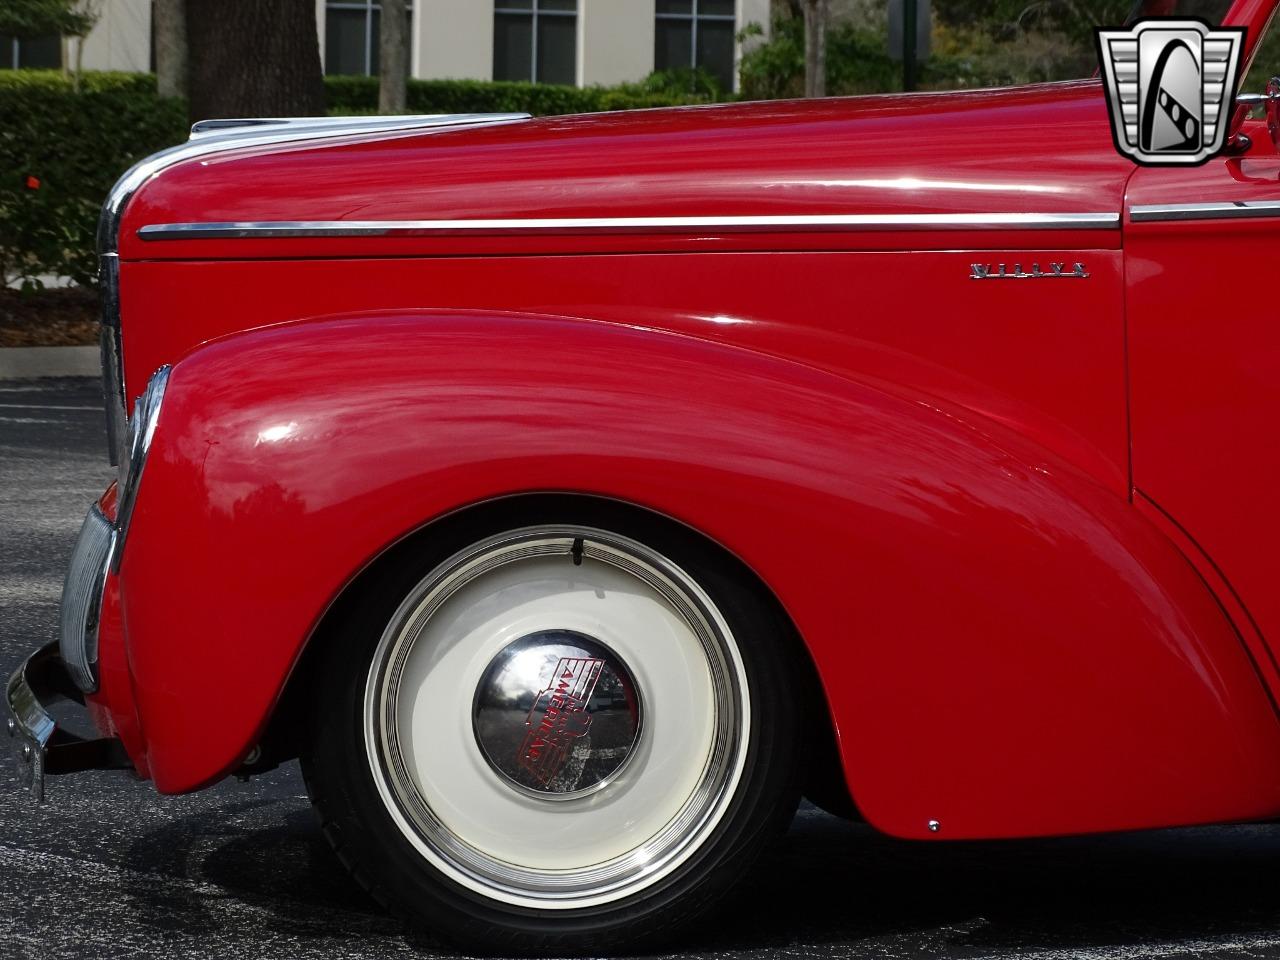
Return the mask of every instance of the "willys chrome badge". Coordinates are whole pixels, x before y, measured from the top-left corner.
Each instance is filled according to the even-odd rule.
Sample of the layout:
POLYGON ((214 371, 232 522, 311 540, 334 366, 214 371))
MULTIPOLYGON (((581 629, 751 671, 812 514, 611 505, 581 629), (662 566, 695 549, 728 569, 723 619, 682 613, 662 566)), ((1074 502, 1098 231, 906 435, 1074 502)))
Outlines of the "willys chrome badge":
POLYGON ((1129 29, 1095 31, 1116 149, 1139 164, 1154 166, 1197 165, 1223 150, 1238 81, 1245 28, 1214 28, 1201 20, 1156 18, 1138 21, 1129 29))
POLYGON ((1031 263, 1029 270, 1024 270, 1022 264, 1017 263, 1010 265, 1004 263, 992 264, 971 264, 971 278, 978 280, 1015 279, 1080 278, 1088 278, 1089 274, 1082 262, 1075 262, 1070 270, 1066 269, 1066 264, 1061 262, 1050 262, 1046 271, 1042 269, 1039 263, 1031 263))

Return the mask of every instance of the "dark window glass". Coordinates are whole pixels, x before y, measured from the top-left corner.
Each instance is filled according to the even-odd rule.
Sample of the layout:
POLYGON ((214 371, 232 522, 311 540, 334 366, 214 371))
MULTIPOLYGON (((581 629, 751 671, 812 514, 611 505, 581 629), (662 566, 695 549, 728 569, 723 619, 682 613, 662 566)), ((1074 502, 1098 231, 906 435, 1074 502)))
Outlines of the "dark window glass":
POLYGON ((655 70, 685 69, 690 67, 693 61, 692 40, 692 20, 668 19, 659 18, 655 25, 655 70))
POLYGON ((364 74, 368 73, 366 53, 366 10, 332 7, 326 10, 325 43, 325 71, 330 74, 364 74))
POLYGON ((11 36, 0 35, 0 69, 26 68, 31 69, 59 69, 62 65, 62 46, 60 37, 52 36, 16 40, 11 36))
MULTIPOLYGON (((374 0, 337 0, 326 5, 325 42, 325 71, 330 74, 378 75, 380 71, 380 34, 381 12, 380 4, 374 0)), ((410 46, 412 48, 412 30, 413 6, 412 1, 405 5, 409 26, 410 46)))
POLYGON ((655 30, 655 70, 700 68, 714 75, 726 91, 734 88, 734 60, 736 20, 734 14, 734 0, 658 0, 655 30))
POLYGON ((495 16, 494 65, 494 80, 529 81, 533 79, 533 14, 516 15, 500 13, 495 16))
POLYGON ((577 0, 495 0, 494 43, 494 79, 499 80, 530 81, 549 83, 572 84, 576 83, 576 18, 577 0))
POLYGON ((576 80, 576 18, 569 16, 539 16, 538 21, 537 78, 538 82, 573 85, 576 80))
POLYGON ((731 21, 704 20, 698 24, 696 65, 706 70, 717 78, 723 90, 730 91, 734 89, 734 63, 735 23, 731 21))

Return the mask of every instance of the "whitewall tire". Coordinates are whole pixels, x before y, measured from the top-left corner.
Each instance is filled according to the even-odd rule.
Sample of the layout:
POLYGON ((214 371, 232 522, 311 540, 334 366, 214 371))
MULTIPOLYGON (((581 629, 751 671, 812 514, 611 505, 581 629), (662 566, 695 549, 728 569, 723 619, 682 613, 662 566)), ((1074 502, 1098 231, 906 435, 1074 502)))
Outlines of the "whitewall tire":
POLYGON ((328 638, 315 681, 317 711, 304 771, 330 837, 353 873, 399 913, 457 942, 509 950, 597 949, 666 931, 700 911, 788 819, 797 800, 799 705, 782 703, 795 665, 795 643, 773 605, 728 557, 673 523, 593 501, 552 498, 499 505, 482 515, 448 520, 369 584, 328 638))

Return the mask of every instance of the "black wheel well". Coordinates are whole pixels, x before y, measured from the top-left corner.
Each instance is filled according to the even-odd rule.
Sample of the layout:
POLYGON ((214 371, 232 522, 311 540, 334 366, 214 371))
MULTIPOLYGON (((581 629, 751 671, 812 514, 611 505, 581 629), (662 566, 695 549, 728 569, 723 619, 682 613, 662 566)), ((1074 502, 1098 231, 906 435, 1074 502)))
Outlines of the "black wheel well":
POLYGON ((259 773, 298 756, 305 741, 304 721, 316 663, 327 644, 335 643, 347 613, 357 606, 369 588, 420 554, 444 524, 473 524, 489 519, 493 513, 534 518, 570 500, 612 515, 677 526, 696 537, 707 550, 713 551, 740 582, 750 585, 774 610, 780 623, 787 625, 787 636, 779 639, 791 646, 802 668, 806 688, 796 702, 806 704, 806 760, 805 795, 819 806, 839 816, 857 817, 856 808, 846 784, 829 704, 812 657, 795 624, 775 594, 757 573, 731 552, 695 528, 660 513, 622 501, 586 495, 549 493, 513 496, 478 503, 433 520, 388 547, 363 568, 345 586, 322 616, 286 683, 257 754, 240 773, 259 773))

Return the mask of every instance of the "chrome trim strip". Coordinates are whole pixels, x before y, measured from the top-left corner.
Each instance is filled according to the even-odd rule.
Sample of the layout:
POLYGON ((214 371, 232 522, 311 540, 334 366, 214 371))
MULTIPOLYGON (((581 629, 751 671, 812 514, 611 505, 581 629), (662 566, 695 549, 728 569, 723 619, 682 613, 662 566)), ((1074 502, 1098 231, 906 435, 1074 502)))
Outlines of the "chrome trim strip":
POLYGON ((309 118, 268 120, 260 122, 236 121, 237 126, 219 127, 220 121, 203 121, 193 126, 193 138, 187 142, 151 155, 130 168, 113 187, 103 207, 99 222, 98 239, 99 252, 104 255, 118 252, 118 232, 123 211, 134 193, 152 177, 164 169, 189 159, 227 150, 333 137, 381 133, 410 133, 422 130, 504 124, 530 119, 527 113, 471 114, 357 118, 309 118))
POLYGON ((261 133, 325 129, 335 136, 350 132, 367 133, 381 130, 396 131, 408 128, 430 127, 439 126, 441 120, 447 120, 452 125, 468 122, 472 118, 504 117, 525 119, 529 114, 468 114, 450 115, 442 114, 418 115, 330 117, 207 119, 192 124, 189 141, 201 140, 230 133, 245 136, 261 133))
POLYGON ((1280 199, 1259 201, 1228 201, 1176 204, 1135 205, 1131 208, 1130 217, 1133 222, 1189 221, 1217 219, 1246 219, 1280 217, 1280 199))
POLYGON ((894 230, 923 228, 969 230, 1009 229, 1118 229, 1121 220, 1118 213, 1086 213, 872 214, 585 218, 532 218, 382 221, 263 221, 154 224, 141 227, 137 233, 142 240, 243 239, 362 237, 406 237, 441 235, 586 234, 603 233, 626 234, 712 232, 752 232, 894 230))

